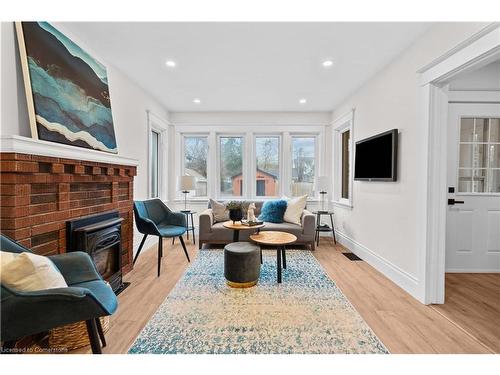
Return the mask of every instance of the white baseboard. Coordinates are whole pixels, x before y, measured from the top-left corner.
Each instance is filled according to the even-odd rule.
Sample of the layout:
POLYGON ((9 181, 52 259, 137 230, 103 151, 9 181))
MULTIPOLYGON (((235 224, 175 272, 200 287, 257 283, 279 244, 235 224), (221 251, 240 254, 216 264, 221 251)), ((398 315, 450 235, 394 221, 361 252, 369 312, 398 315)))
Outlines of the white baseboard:
POLYGON ((498 268, 494 269, 488 269, 490 268, 482 269, 467 269, 454 268, 450 269, 446 269, 445 272, 446 273, 500 273, 500 271, 498 268))
POLYGON ((338 230, 335 230, 337 241, 350 250, 392 281, 419 301, 419 284, 418 279, 413 276, 372 251, 365 246, 357 242, 338 230))

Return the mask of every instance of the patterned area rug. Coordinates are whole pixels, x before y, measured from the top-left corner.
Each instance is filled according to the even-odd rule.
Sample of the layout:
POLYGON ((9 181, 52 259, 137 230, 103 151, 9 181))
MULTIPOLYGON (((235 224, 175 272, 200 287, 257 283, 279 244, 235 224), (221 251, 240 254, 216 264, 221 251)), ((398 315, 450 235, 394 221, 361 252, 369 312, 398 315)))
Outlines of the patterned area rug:
POLYGON ((276 281, 276 251, 264 249, 264 260, 258 285, 244 290, 227 287, 223 274, 223 254, 221 250, 201 250, 198 256, 140 334, 128 353, 259 353, 389 353, 385 347, 334 283, 326 274, 316 259, 309 251, 287 250, 287 269, 283 273, 283 282, 280 286, 276 281))

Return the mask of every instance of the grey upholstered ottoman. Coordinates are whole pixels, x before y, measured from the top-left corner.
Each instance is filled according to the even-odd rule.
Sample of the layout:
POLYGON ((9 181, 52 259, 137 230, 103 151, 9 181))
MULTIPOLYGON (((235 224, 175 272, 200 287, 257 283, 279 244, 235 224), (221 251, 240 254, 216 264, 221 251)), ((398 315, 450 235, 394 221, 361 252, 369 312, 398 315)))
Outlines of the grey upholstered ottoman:
POLYGON ((259 246, 249 242, 235 242, 226 245, 224 249, 224 273, 227 284, 231 287, 242 288, 251 287, 257 284, 260 274, 260 268, 261 262, 260 251, 261 251, 259 246))

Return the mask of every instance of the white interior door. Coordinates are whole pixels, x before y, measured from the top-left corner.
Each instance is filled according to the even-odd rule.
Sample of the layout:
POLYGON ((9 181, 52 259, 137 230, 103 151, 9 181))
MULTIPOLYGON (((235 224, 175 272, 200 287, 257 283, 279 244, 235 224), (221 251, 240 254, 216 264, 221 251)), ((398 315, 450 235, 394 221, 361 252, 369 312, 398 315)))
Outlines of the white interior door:
POLYGON ((455 204, 449 201, 447 216, 446 251, 446 272, 500 272, 500 104, 492 104, 472 103, 470 104, 450 104, 448 120, 448 198, 456 200, 455 204))

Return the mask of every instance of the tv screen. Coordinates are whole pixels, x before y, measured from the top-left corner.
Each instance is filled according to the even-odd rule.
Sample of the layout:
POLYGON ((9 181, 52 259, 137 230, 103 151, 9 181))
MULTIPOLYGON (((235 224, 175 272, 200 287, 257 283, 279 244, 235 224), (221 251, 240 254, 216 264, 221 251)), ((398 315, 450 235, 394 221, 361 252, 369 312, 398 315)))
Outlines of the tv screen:
POLYGON ((397 181, 397 160, 398 130, 394 129, 389 131, 382 133, 360 141, 356 142, 355 155, 355 166, 354 179, 368 181, 397 181))

